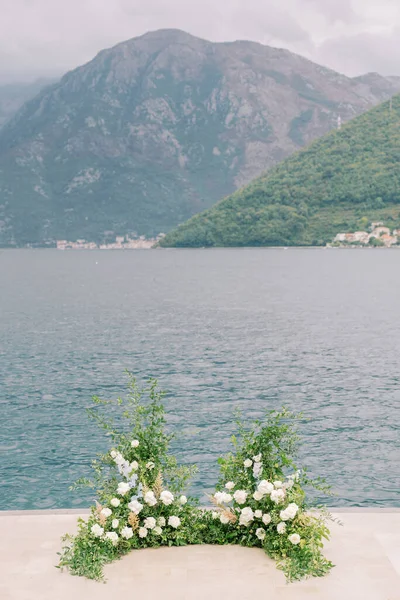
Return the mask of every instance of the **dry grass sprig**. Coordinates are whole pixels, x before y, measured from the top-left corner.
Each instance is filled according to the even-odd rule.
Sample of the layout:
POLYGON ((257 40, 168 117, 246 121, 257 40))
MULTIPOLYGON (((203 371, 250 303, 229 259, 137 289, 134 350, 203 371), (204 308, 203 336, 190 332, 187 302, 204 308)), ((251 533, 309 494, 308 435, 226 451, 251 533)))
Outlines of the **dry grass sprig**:
POLYGON ((153 487, 153 491, 156 498, 159 499, 162 491, 163 491, 163 479, 161 471, 160 471, 157 476, 153 487))
POLYGON ((132 512, 129 514, 128 521, 128 522, 131 526, 133 530, 134 531, 138 529, 139 527, 139 516, 132 512))
POLYGON ((100 525, 105 525, 107 520, 105 516, 101 514, 102 506, 101 504, 96 501, 96 506, 95 513, 100 525))
POLYGON ((221 512, 221 515, 224 515, 231 523, 235 523, 237 520, 237 516, 233 511, 233 510, 222 505, 220 505, 214 496, 209 496, 210 500, 215 507, 221 512))

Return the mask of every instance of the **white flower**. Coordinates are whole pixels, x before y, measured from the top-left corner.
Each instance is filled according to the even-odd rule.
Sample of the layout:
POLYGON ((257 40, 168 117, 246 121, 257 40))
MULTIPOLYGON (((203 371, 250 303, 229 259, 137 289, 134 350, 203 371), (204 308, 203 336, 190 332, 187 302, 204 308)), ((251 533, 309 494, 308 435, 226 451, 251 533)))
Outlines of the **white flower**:
POLYGON ((133 448, 137 448, 139 446, 139 442, 136 438, 135 440, 131 441, 131 447, 133 448))
POLYGON ((158 520, 158 525, 162 527, 164 527, 166 525, 166 521, 164 517, 159 517, 158 520))
POLYGON ((128 540, 129 539, 133 537, 133 529, 129 527, 124 527, 121 531, 121 537, 122 537, 128 540))
POLYGON ((144 497, 144 501, 150 506, 154 506, 157 504, 157 500, 153 491, 147 491, 144 497))
POLYGON ((232 498, 232 496, 231 495, 226 493, 227 492, 216 492, 214 495, 214 497, 218 504, 222 504, 231 502, 232 498))
POLYGON ((283 483, 283 488, 286 489, 291 489, 293 487, 294 483, 295 482, 291 479, 289 479, 289 480, 283 483))
POLYGON ((277 532, 280 534, 284 534, 286 530, 286 524, 284 522, 280 522, 277 526, 277 532))
POLYGON ((119 525, 119 520, 117 519, 113 519, 112 523, 112 527, 113 529, 117 529, 119 525))
POLYGON ((247 497, 247 492, 246 492, 242 490, 237 490, 233 495, 233 497, 238 504, 245 504, 247 497))
POLYGON ((212 518, 214 519, 218 519, 220 515, 220 513, 216 511, 212 511, 212 518))
POLYGON ((100 512, 100 514, 107 518, 112 515, 112 510, 108 508, 103 508, 100 512))
POLYGON ((288 537, 288 538, 290 542, 294 545, 298 545, 299 544, 301 540, 300 535, 296 534, 293 534, 288 537))
POLYGON ((225 484, 225 488, 230 491, 231 490, 235 487, 235 483, 231 481, 230 481, 225 484))
POLYGON ((258 518, 262 518, 262 511, 260 510, 256 510, 254 513, 255 517, 258 518))
POLYGON ((257 490, 264 494, 270 494, 274 489, 274 485, 266 480, 262 480, 259 484, 257 490))
POLYGON ((158 526, 157 526, 153 529, 153 533, 159 535, 163 534, 162 533, 162 528, 158 526))
POLYGON ((223 524, 228 524, 230 521, 229 517, 226 514, 222 513, 219 518, 220 518, 220 522, 223 524))
POLYGON ((270 514, 267 513, 262 516, 262 520, 265 525, 268 525, 271 521, 272 519, 270 514))
POLYGON ((253 473, 254 477, 258 478, 262 471, 262 464, 259 462, 255 462, 253 466, 253 473))
POLYGON ((262 499, 264 495, 259 491, 255 491, 257 492, 254 492, 253 496, 254 500, 258 501, 262 500, 262 499))
POLYGON ((118 484, 117 493, 122 496, 126 495, 129 492, 130 488, 129 484, 125 482, 122 482, 118 484))
POLYGON ((152 470, 155 466, 154 462, 150 461, 146 464, 146 468, 149 470, 152 470))
POLYGON ((144 527, 140 527, 138 533, 140 538, 144 538, 147 537, 148 533, 148 530, 144 527))
POLYGON ((124 464, 126 462, 124 458, 121 453, 117 452, 115 457, 114 460, 115 463, 120 466, 124 464))
POLYGON ((299 509, 299 507, 294 503, 288 505, 288 507, 280 512, 280 518, 284 521, 293 520, 296 515, 299 509))
POLYGON ((154 529, 156 526, 156 519, 152 517, 147 517, 144 522, 144 527, 148 529, 154 529))
POLYGON ((96 524, 91 527, 91 533, 96 537, 101 537, 104 532, 104 530, 100 525, 96 524))
POLYGON ((273 490, 270 495, 271 500, 277 504, 283 501, 285 496, 285 493, 283 489, 279 489, 277 490, 273 490))
POLYGON ((139 466, 137 461, 132 461, 134 462, 130 463, 130 472, 135 471, 137 470, 139 466))
POLYGON ((137 515, 140 513, 143 508, 143 505, 139 502, 137 500, 132 500, 128 505, 128 509, 129 507, 130 511, 137 515))
POLYGON ((256 535, 258 539, 263 540, 265 539, 266 535, 266 533, 264 529, 260 528, 259 527, 256 531, 256 535))
POLYGON ((108 532, 105 534, 105 538, 113 543, 113 545, 117 545, 119 538, 119 536, 114 532, 108 532))
POLYGON ((114 507, 118 507, 120 504, 120 500, 117 498, 112 498, 110 502, 110 504, 114 507))
POLYGON ((179 503, 182 505, 185 505, 187 502, 188 501, 186 496, 185 495, 181 495, 179 499, 179 503))
POLYGON ((257 463, 259 463, 261 461, 262 453, 257 454, 259 455, 253 456, 253 460, 257 463))
POLYGON ((241 514, 239 520, 239 524, 242 525, 248 526, 254 518, 254 514, 251 508, 249 507, 245 507, 247 508, 242 509, 241 514))
POLYGON ((243 464, 244 464, 245 469, 246 468, 250 468, 251 467, 253 463, 251 459, 246 459, 243 464))
POLYGON ((161 492, 160 499, 161 500, 163 504, 167 506, 172 504, 174 500, 174 497, 172 493, 168 491, 164 490, 166 491, 161 492))
POLYGON ((274 487, 277 489, 281 489, 283 486, 283 482, 281 481, 274 481, 274 487))
POLYGON ((110 453, 110 455, 114 460, 117 456, 117 452, 115 450, 111 450, 110 453))
POLYGON ((176 516, 170 516, 168 520, 168 525, 174 528, 178 528, 180 526, 181 522, 180 518, 176 516))

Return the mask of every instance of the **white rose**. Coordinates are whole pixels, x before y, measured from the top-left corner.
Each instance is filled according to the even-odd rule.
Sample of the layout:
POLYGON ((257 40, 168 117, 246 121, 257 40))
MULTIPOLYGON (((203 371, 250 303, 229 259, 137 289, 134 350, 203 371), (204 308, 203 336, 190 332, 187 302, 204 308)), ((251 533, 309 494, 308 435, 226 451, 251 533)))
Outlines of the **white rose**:
POLYGON ((150 506, 154 506, 157 504, 157 500, 153 491, 147 491, 144 497, 144 501, 150 506))
POLYGON ((179 499, 179 503, 182 505, 185 505, 187 502, 188 501, 186 496, 185 495, 181 495, 179 499))
POLYGON ((137 448, 139 445, 139 441, 136 439, 131 442, 131 447, 133 448, 137 448))
POLYGON ((112 515, 112 510, 108 508, 103 508, 100 512, 100 514, 107 518, 112 515))
POLYGON ((141 511, 143 509, 143 505, 139 502, 136 500, 132 500, 128 505, 129 510, 135 514, 138 515, 141 511))
POLYGON ((294 483, 295 482, 291 479, 290 479, 284 483, 283 486, 286 489, 291 489, 293 487, 294 483))
POLYGON ((235 487, 235 483, 231 481, 225 484, 225 488, 230 491, 231 490, 235 487))
POLYGON ((172 504, 174 500, 174 497, 172 493, 166 490, 161 493, 160 498, 163 504, 167 506, 172 504))
POLYGON ((139 466, 137 461, 133 461, 130 465, 130 473, 131 471, 135 471, 137 470, 139 466))
POLYGON ((257 488, 258 490, 259 491, 264 494, 270 494, 274 489, 274 485, 266 480, 262 480, 259 484, 257 488))
POLYGON ((153 533, 159 535, 163 534, 162 533, 162 528, 158 526, 157 526, 153 529, 153 533))
POLYGON ((154 529, 156 526, 156 519, 152 517, 147 517, 144 522, 144 527, 147 529, 154 529))
POLYGON ((212 518, 214 519, 218 519, 220 515, 221 514, 216 511, 212 511, 212 518))
POLYGON ((258 478, 262 471, 262 464, 258 462, 255 462, 253 466, 253 473, 254 477, 258 478))
POLYGON ((96 524, 91 527, 91 533, 96 537, 101 537, 104 532, 104 530, 100 525, 96 524))
POLYGON ((117 452, 115 450, 111 450, 110 453, 110 455, 114 460, 117 456, 117 452))
POLYGON ((259 528, 256 530, 256 534, 257 538, 261 540, 261 541, 265 539, 266 535, 265 529, 259 528))
POLYGON ((117 493, 122 496, 126 495, 129 492, 130 488, 129 484, 125 482, 122 482, 118 484, 117 493))
POLYGON ((117 545, 117 544, 119 540, 119 536, 114 532, 108 532, 105 534, 105 538, 113 543, 113 545, 117 545))
POLYGON ((282 481, 274 481, 274 486, 276 489, 280 489, 284 486, 283 485, 282 481))
POLYGON ((277 504, 283 501, 285 496, 285 493, 283 489, 279 489, 277 490, 273 490, 270 495, 271 500, 277 504))
POLYGON ((146 468, 149 470, 152 470, 155 466, 154 462, 150 461, 146 464, 146 468))
POLYGON ((112 527, 113 529, 117 529, 119 525, 119 520, 117 519, 113 519, 112 523, 112 527))
POLYGON ((271 521, 272 519, 270 514, 267 513, 262 516, 262 520, 265 525, 268 525, 271 521))
POLYGON ((232 498, 233 497, 229 494, 225 492, 216 492, 214 495, 214 497, 218 504, 225 504, 231 502, 232 498))
POLYGON ((164 527, 166 525, 166 521, 164 517, 159 517, 158 520, 158 525, 162 527, 164 527))
POLYGON ((292 520, 296 515, 298 511, 298 506, 293 503, 288 505, 288 507, 280 512, 280 516, 283 521, 292 520))
POLYGON ((282 522, 277 525, 277 532, 280 534, 284 534, 286 530, 286 524, 283 522, 282 522))
POLYGON ((253 463, 251 459, 246 459, 243 464, 244 464, 245 469, 246 468, 250 468, 251 467, 253 463))
POLYGON ((176 516, 170 516, 168 520, 168 525, 174 528, 178 528, 180 526, 181 522, 180 518, 176 516))
POLYGON ((237 490, 233 495, 233 497, 237 503, 241 505, 244 504, 245 504, 247 497, 247 492, 246 492, 242 490, 237 490))
POLYGON ((242 525, 248 526, 254 518, 254 514, 251 508, 249 507, 245 507, 247 508, 242 509, 241 514, 239 520, 239 524, 242 525))
POLYGON ((110 502, 110 504, 114 507, 118 507, 120 504, 120 500, 117 498, 112 498, 110 502))
POLYGON ((262 453, 257 454, 259 455, 253 456, 253 460, 257 463, 261 461, 262 455, 262 453))
POLYGON ((297 545, 299 544, 301 540, 300 535, 296 534, 291 534, 288 539, 292 544, 297 545))
POLYGON ((140 538, 144 538, 147 537, 148 533, 148 530, 144 527, 140 527, 138 533, 140 538))
POLYGON ((260 510, 256 510, 254 513, 255 517, 258 518, 262 518, 262 511, 260 510))
POLYGON ((226 514, 222 513, 219 518, 220 518, 220 522, 223 524, 227 524, 231 521, 230 520, 226 514))
POLYGON ((264 495, 259 491, 255 491, 257 492, 254 492, 253 496, 254 500, 258 501, 262 500, 262 499, 264 495))
POLYGON ((121 531, 121 537, 125 538, 127 540, 132 538, 133 536, 133 529, 129 527, 124 527, 121 531))

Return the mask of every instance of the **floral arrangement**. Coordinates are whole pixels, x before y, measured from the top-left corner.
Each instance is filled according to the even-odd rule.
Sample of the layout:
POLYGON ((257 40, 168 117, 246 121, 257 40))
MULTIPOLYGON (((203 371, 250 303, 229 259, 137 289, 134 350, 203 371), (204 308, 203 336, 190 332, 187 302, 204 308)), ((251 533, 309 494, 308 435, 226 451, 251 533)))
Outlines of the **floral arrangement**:
POLYGON ((174 435, 167 433, 164 409, 162 402, 163 393, 158 390, 156 381, 151 380, 145 389, 139 389, 135 379, 130 376, 127 398, 108 402, 94 397, 95 406, 88 414, 111 436, 112 448, 93 462, 94 480, 79 480, 75 486, 86 485, 96 489, 98 498, 87 520, 79 519, 77 536, 64 535, 59 567, 67 567, 72 574, 99 580, 103 579, 103 566, 137 548, 197 544, 237 544, 264 549, 290 581, 309 576, 323 576, 334 566, 322 555, 323 539, 330 539, 327 521, 330 517, 322 507, 313 511, 306 501, 305 487, 312 485, 323 492, 329 490, 322 480, 311 481, 305 471, 298 471, 293 461, 299 441, 295 429, 296 416, 286 411, 268 413, 265 422, 256 421, 249 429, 237 415, 238 435, 232 437, 234 451, 219 460, 221 473, 216 492, 210 498, 213 509, 200 508, 196 499, 187 497, 184 492, 197 467, 180 466, 168 450, 174 435), (110 417, 110 408, 123 412, 121 422, 117 423, 110 417))

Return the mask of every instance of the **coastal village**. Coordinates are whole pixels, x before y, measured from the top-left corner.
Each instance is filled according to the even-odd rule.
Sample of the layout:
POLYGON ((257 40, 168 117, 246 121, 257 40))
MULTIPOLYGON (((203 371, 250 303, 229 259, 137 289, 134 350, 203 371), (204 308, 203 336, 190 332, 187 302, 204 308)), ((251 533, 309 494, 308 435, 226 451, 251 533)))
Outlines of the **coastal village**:
POLYGON ((63 240, 57 240, 56 244, 57 250, 94 250, 98 249, 103 250, 115 250, 138 249, 151 249, 165 234, 161 234, 155 238, 146 238, 144 235, 133 239, 128 236, 116 236, 115 241, 111 243, 97 244, 94 242, 87 242, 86 240, 80 239, 74 242, 63 240))
POLYGON ((396 229, 392 231, 381 222, 376 222, 371 224, 369 232, 365 231, 358 231, 351 233, 338 233, 334 239, 332 244, 328 244, 328 246, 333 247, 341 246, 345 247, 352 246, 375 246, 390 247, 400 245, 400 229, 396 229))

